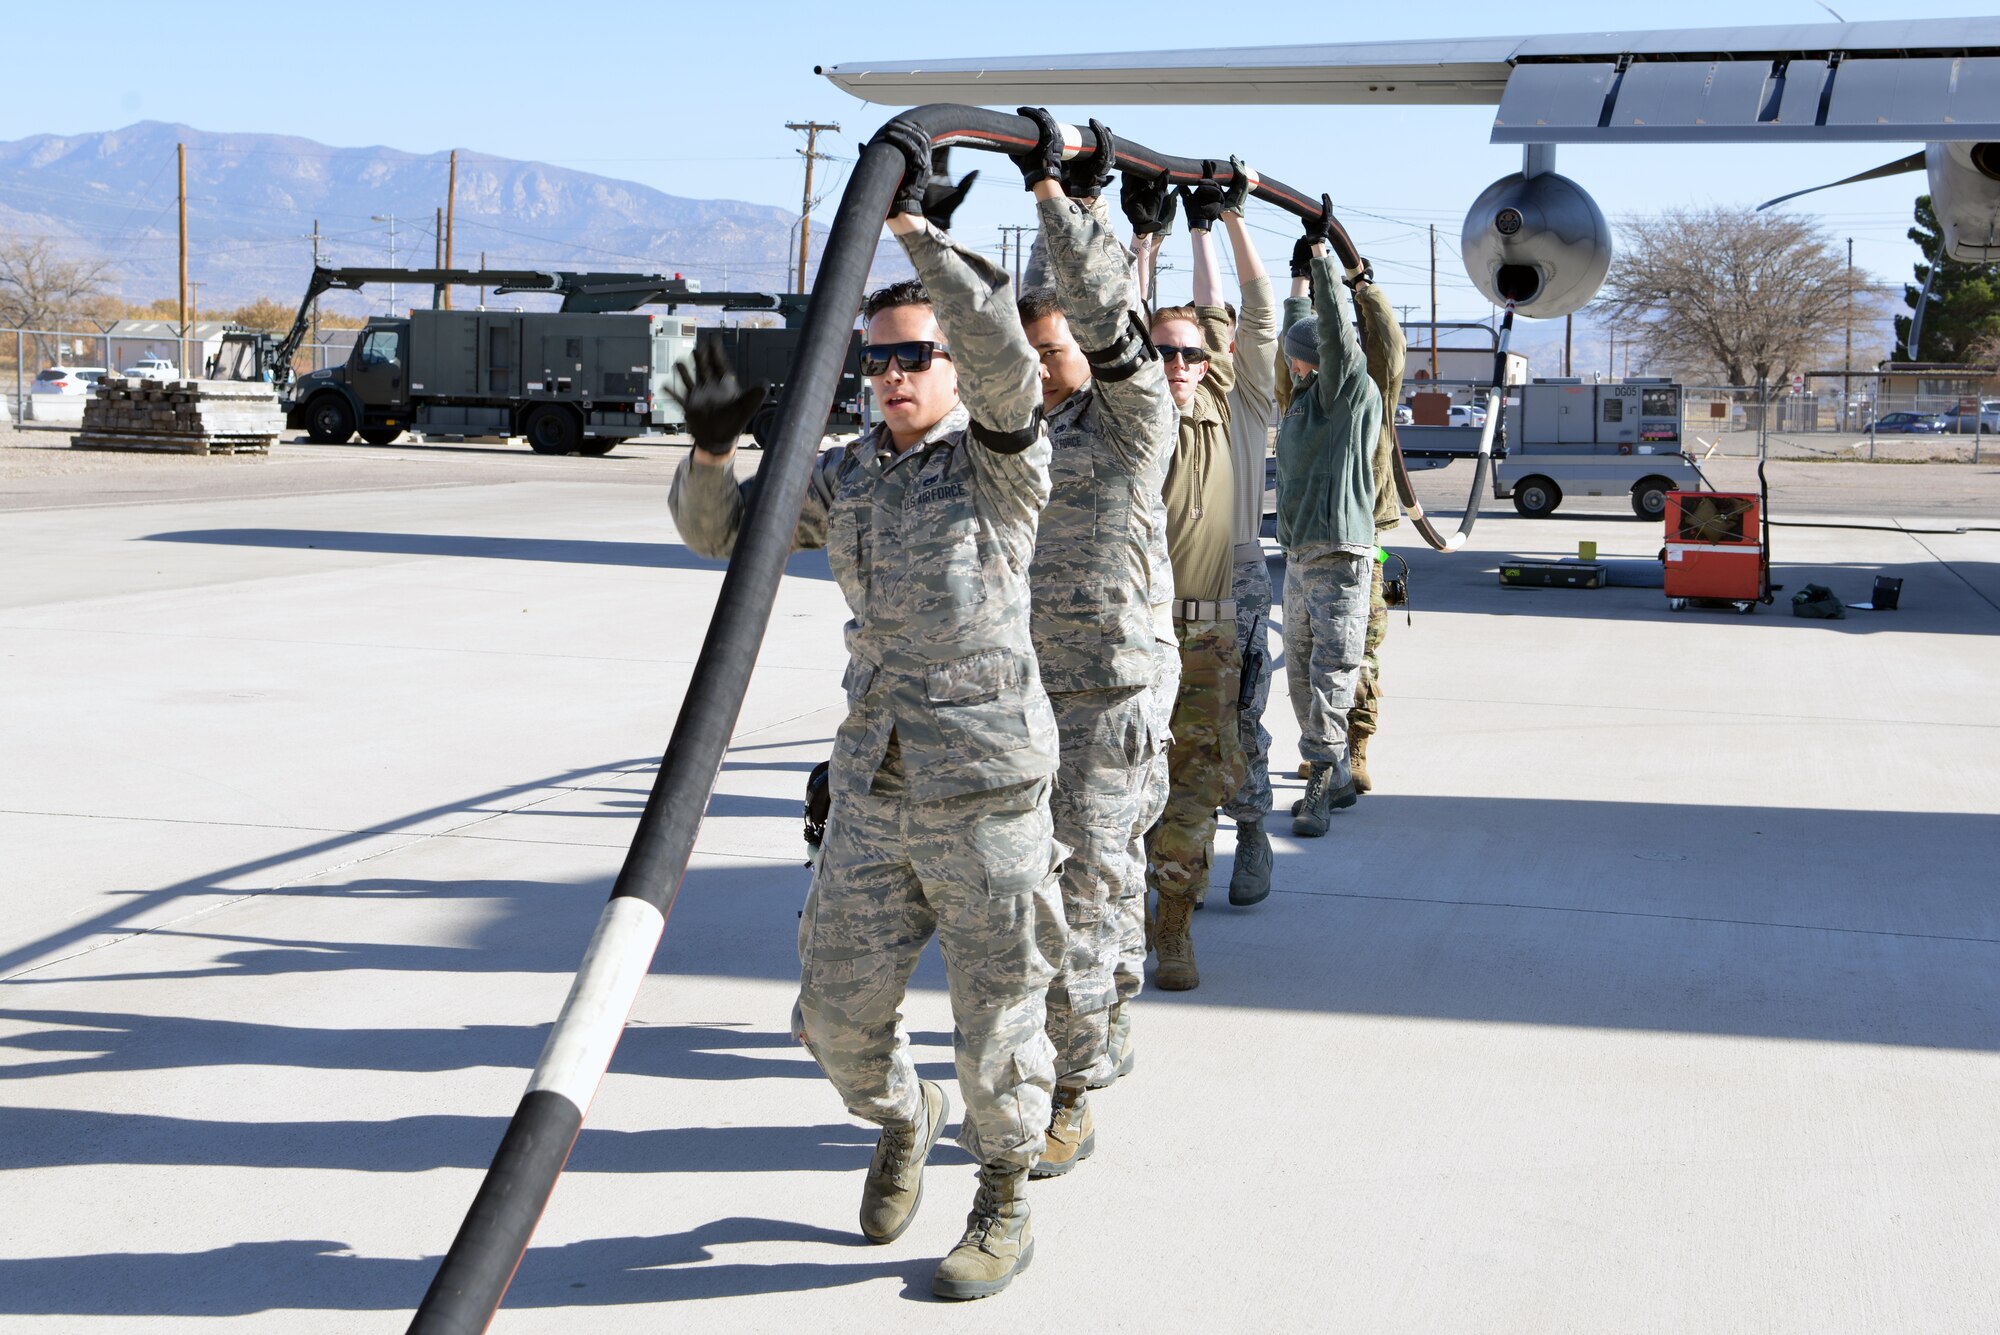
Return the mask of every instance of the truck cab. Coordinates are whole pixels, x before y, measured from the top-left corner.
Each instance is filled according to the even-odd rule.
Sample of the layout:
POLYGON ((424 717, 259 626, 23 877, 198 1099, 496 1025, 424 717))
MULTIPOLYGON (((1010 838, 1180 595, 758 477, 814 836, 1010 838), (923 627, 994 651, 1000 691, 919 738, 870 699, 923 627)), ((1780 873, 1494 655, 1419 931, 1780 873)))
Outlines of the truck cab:
POLYGON ((410 322, 407 318, 374 318, 361 330, 346 363, 305 374, 296 381, 288 416, 294 426, 302 426, 315 443, 342 443, 358 432, 369 444, 385 444, 395 439, 409 424, 410 384, 409 374, 410 322))

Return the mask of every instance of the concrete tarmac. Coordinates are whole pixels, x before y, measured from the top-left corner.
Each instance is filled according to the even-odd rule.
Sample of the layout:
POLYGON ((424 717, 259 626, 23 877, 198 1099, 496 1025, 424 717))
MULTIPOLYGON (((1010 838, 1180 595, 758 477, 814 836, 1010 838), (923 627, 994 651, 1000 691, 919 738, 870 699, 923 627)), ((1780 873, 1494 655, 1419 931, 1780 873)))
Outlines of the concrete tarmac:
MULTIPOLYGON (((839 721, 842 602, 820 555, 796 556, 656 967, 495 1330, 1108 1330, 1933 1332, 2000 1329, 2000 988, 2000 507, 1918 487, 1884 510, 1872 479, 1915 471, 1828 464, 1821 503, 1780 514, 1886 527, 1779 529, 1776 578, 1863 599, 1876 572, 1904 576, 1903 609, 1833 622, 1667 610, 1659 589, 1503 590, 1493 571, 1507 555, 1651 556, 1660 531, 1611 509, 1528 522, 1492 505, 1469 551, 1444 558, 1397 531, 1413 569, 1414 619, 1391 621, 1374 793, 1309 842, 1277 818, 1275 893, 1247 912, 1224 903, 1233 836, 1225 819, 1211 906, 1194 921, 1202 988, 1141 1001, 1136 1073, 1097 1098, 1098 1153, 1073 1175, 1035 1186, 1036 1262, 1005 1296, 958 1308, 932 1302, 928 1275, 961 1229, 973 1168, 947 1141, 934 1156, 922 1214, 896 1245, 863 1245, 854 1214, 872 1142, 786 1033, 802 894, 799 793, 839 721)), ((664 503, 674 448, 633 446, 601 461, 503 451, 286 447, 266 462, 0 456, 0 886, 0 1331, 399 1331, 422 1294, 512 1112, 629 840, 700 645, 721 569, 678 546, 664 503)), ((950 1081, 950 1020, 934 950, 920 969, 906 1012, 924 1072, 950 1081)), ((1280 808, 1296 797, 1296 729, 1278 681, 1269 713, 1280 808)), ((1464 498, 1458 466, 1419 482, 1444 512, 1464 498)))

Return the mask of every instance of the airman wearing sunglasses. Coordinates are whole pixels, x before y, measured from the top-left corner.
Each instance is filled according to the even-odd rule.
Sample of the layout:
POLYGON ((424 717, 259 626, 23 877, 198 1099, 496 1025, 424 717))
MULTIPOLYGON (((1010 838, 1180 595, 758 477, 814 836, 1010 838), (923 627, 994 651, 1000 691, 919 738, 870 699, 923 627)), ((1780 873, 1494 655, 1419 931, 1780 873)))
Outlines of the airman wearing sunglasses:
MULTIPOLYGON (((904 152, 906 169, 888 221, 922 280, 877 291, 867 301, 867 372, 883 421, 852 444, 819 456, 801 513, 795 546, 823 547, 849 606, 847 706, 830 765, 831 808, 817 874, 800 927, 800 1019, 808 1046, 852 1113, 884 1128, 862 1191, 861 1230, 869 1242, 890 1243, 906 1230, 920 1201, 923 1165, 950 1114, 943 1088, 918 1076, 898 1014, 907 982, 928 939, 939 936, 950 982, 957 1073, 966 1108, 958 1141, 980 1165, 978 1190, 963 1239, 936 1269, 933 1292, 961 1300, 999 1292, 1032 1254, 1024 1183, 1043 1151, 1055 1071, 1044 1023, 1045 995, 1067 945, 1049 803, 1058 737, 1031 643, 1028 572, 1050 479, 1036 354, 1023 334, 1006 274, 941 231, 955 193, 932 183, 932 148, 922 132, 894 121, 877 136, 904 152)), ((688 410, 697 448, 676 476, 672 511, 689 548, 708 556, 730 554, 748 496, 730 468, 736 434, 749 415, 737 406, 705 426, 688 410)), ((711 359, 688 394, 734 402, 733 377, 711 359)))
POLYGON ((1149 690, 1157 665, 1149 537, 1177 422, 1160 363, 1145 336, 1128 256, 1114 235, 1100 195, 1115 173, 1116 138, 1093 120, 1094 151, 1063 163, 1063 129, 1045 110, 1021 108, 1040 128, 1036 146, 1016 159, 1036 200, 1040 226, 1032 272, 1048 286, 1031 288, 1019 303, 1025 331, 1041 357, 1043 402, 1053 447, 1051 497, 1041 521, 1031 573, 1034 639, 1041 673, 1059 724, 1060 760, 1052 802, 1057 840, 1073 850, 1063 868, 1063 895, 1071 946, 1048 996, 1048 1030, 1057 1052, 1057 1082, 1047 1147, 1034 1177, 1067 1173, 1095 1148, 1095 1128, 1085 1090, 1109 1084, 1133 1063, 1129 1010, 1121 1004, 1115 978, 1122 902, 1144 897, 1144 866, 1134 837, 1156 741, 1149 690))
MULTIPOLYGON (((1241 663, 1233 593, 1235 484, 1230 441, 1231 391, 1236 387, 1231 318, 1221 303, 1219 274, 1209 230, 1223 215, 1229 192, 1212 176, 1179 193, 1194 247, 1194 305, 1155 311, 1150 329, 1180 421, 1165 486, 1168 544, 1174 579, 1173 616, 1180 649, 1180 680, 1172 717, 1166 809, 1147 839, 1149 880, 1160 897, 1152 941, 1159 957, 1155 984, 1165 990, 1189 990, 1200 985, 1191 938, 1191 915, 1207 888, 1217 807, 1241 786, 1246 768, 1236 728, 1241 663)), ((1128 174, 1125 204, 1143 258, 1164 229, 1157 196, 1164 182, 1147 183, 1128 174)), ((1234 228, 1239 271, 1247 280, 1263 271, 1239 226, 1234 228)))

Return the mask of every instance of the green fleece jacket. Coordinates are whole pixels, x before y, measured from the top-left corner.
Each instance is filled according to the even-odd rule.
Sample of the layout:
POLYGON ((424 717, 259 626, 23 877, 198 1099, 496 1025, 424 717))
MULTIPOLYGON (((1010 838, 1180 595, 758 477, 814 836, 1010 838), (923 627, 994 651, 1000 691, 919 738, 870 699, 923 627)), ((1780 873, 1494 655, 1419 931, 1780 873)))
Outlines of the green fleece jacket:
POLYGON ((1314 312, 1317 317, 1319 369, 1294 389, 1280 426, 1277 444, 1278 476, 1278 539, 1287 550, 1334 546, 1360 551, 1373 550, 1375 535, 1374 455, 1383 415, 1381 394, 1369 376, 1366 358, 1355 331, 1349 299, 1337 262, 1318 256, 1313 260, 1313 298, 1289 297, 1285 303, 1284 328, 1314 312))

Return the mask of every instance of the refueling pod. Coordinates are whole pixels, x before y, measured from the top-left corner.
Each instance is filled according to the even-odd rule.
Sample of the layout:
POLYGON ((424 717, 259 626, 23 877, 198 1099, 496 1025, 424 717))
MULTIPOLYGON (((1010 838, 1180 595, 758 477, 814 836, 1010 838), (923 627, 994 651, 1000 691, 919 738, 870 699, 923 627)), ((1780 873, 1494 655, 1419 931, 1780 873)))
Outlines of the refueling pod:
POLYGON ((1513 304, 1518 314, 1538 318, 1561 317, 1582 308, 1596 295, 1608 272, 1613 252, 1610 230, 1599 207, 1582 186, 1552 171, 1534 171, 1532 159, 1525 170, 1494 182, 1471 204, 1462 229, 1461 248, 1465 269, 1482 294, 1495 305, 1513 304))

